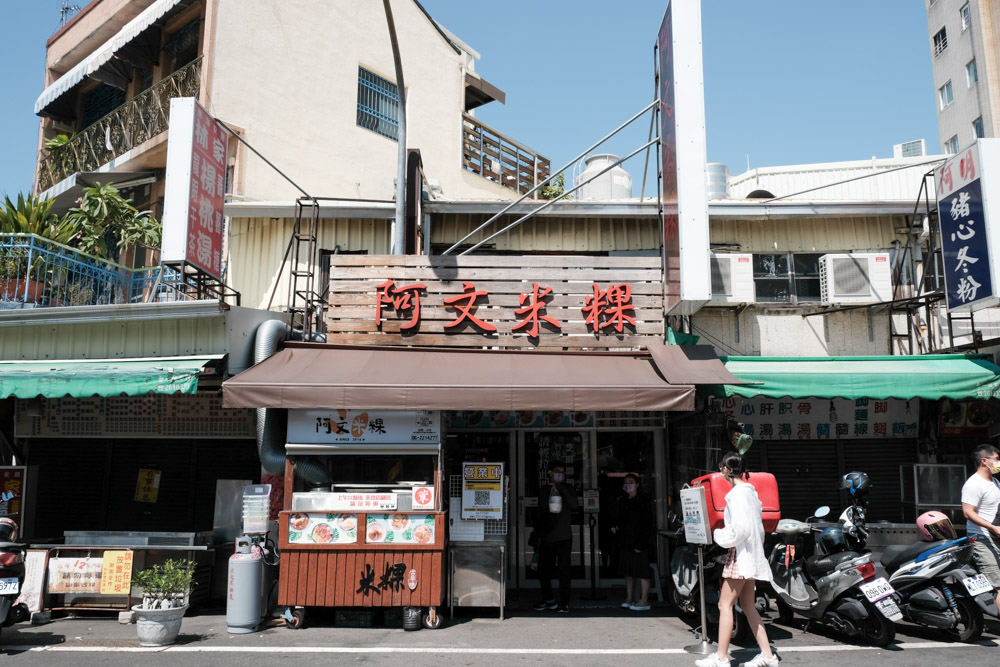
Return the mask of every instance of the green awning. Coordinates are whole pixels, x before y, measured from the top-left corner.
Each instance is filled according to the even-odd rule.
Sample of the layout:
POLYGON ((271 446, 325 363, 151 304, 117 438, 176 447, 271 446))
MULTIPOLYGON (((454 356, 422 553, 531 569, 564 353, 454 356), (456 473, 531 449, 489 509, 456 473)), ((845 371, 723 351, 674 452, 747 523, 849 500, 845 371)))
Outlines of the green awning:
POLYGON ((155 359, 96 361, 0 362, 0 399, 9 397, 30 398, 41 396, 46 398, 108 396, 181 393, 192 394, 197 390, 199 373, 211 359, 155 359))
POLYGON ((715 391, 719 396, 817 398, 861 398, 938 399, 991 398, 1000 397, 1000 368, 983 355, 925 355, 919 356, 830 357, 721 357, 726 369, 739 379, 754 384, 742 385, 722 385, 715 391))

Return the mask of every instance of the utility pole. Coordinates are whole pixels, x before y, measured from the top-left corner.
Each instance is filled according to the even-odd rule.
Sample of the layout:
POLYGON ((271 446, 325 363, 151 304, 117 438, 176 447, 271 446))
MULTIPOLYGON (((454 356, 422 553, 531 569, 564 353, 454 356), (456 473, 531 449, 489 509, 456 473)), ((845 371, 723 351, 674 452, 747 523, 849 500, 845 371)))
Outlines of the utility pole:
POLYGON ((401 59, 394 22, 389 0, 383 0, 393 55, 397 88, 398 106, 398 140, 397 169, 395 193, 395 215, 392 232, 392 254, 405 254, 405 247, 404 207, 406 162, 407 153, 406 148, 406 116, 405 89, 401 59))

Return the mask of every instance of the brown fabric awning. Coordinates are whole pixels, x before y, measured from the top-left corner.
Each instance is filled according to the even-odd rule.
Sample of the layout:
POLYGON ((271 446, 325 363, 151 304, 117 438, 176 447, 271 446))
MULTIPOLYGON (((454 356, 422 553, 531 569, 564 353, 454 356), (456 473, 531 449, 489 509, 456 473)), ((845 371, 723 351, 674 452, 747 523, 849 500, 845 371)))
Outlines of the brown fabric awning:
POLYGON ((273 356, 223 383, 224 407, 383 409, 522 410, 610 410, 689 411, 694 409, 695 388, 690 384, 674 385, 664 380, 650 354, 643 352, 581 352, 505 351, 466 349, 341 346, 291 342, 273 356))
POLYGON ((734 385, 751 384, 738 379, 730 373, 718 357, 713 347, 708 345, 693 345, 689 346, 671 345, 650 345, 649 350, 657 367, 665 379, 672 384, 714 385, 721 384, 734 385))

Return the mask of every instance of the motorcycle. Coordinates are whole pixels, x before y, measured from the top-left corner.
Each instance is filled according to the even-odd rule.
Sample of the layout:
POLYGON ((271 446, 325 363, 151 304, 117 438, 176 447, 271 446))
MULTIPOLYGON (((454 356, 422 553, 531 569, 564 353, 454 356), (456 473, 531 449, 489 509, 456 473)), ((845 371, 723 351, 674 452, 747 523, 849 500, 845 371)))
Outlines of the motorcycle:
POLYGON ((789 519, 780 520, 776 532, 781 540, 773 548, 769 559, 773 578, 771 585, 776 596, 779 619, 788 624, 796 614, 806 619, 807 623, 818 622, 850 637, 861 638, 878 647, 888 646, 895 638, 894 621, 902 619, 892 586, 882 577, 877 577, 870 555, 846 550, 847 545, 841 529, 828 529, 821 534, 821 546, 826 543, 825 552, 807 556, 802 551, 816 546, 815 534, 819 529, 811 522, 829 515, 830 508, 823 506, 805 522, 789 519))
POLYGON ((939 629, 952 641, 975 642, 984 630, 984 612, 996 616, 998 612, 993 589, 986 577, 968 568, 975 536, 966 536, 954 540, 922 541, 910 545, 890 546, 882 553, 881 562, 889 576, 889 583, 899 593, 901 611, 906 620, 917 624, 939 629))
POLYGON ((25 577, 25 550, 24 545, 14 541, 17 536, 17 524, 11 518, 3 517, 0 521, 0 629, 27 620, 30 614, 27 606, 23 603, 16 603, 25 577))

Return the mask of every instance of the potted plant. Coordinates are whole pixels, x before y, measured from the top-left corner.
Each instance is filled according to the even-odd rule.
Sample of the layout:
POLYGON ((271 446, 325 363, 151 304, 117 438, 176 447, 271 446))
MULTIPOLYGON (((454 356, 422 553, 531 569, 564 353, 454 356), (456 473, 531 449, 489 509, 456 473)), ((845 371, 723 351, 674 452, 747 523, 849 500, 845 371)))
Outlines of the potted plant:
POLYGON ((143 604, 135 605, 131 608, 136 614, 137 632, 142 646, 162 646, 174 643, 180 630, 182 618, 188 607, 186 597, 192 587, 195 563, 185 559, 169 559, 161 565, 154 565, 139 572, 133 577, 132 584, 143 588, 143 604))

